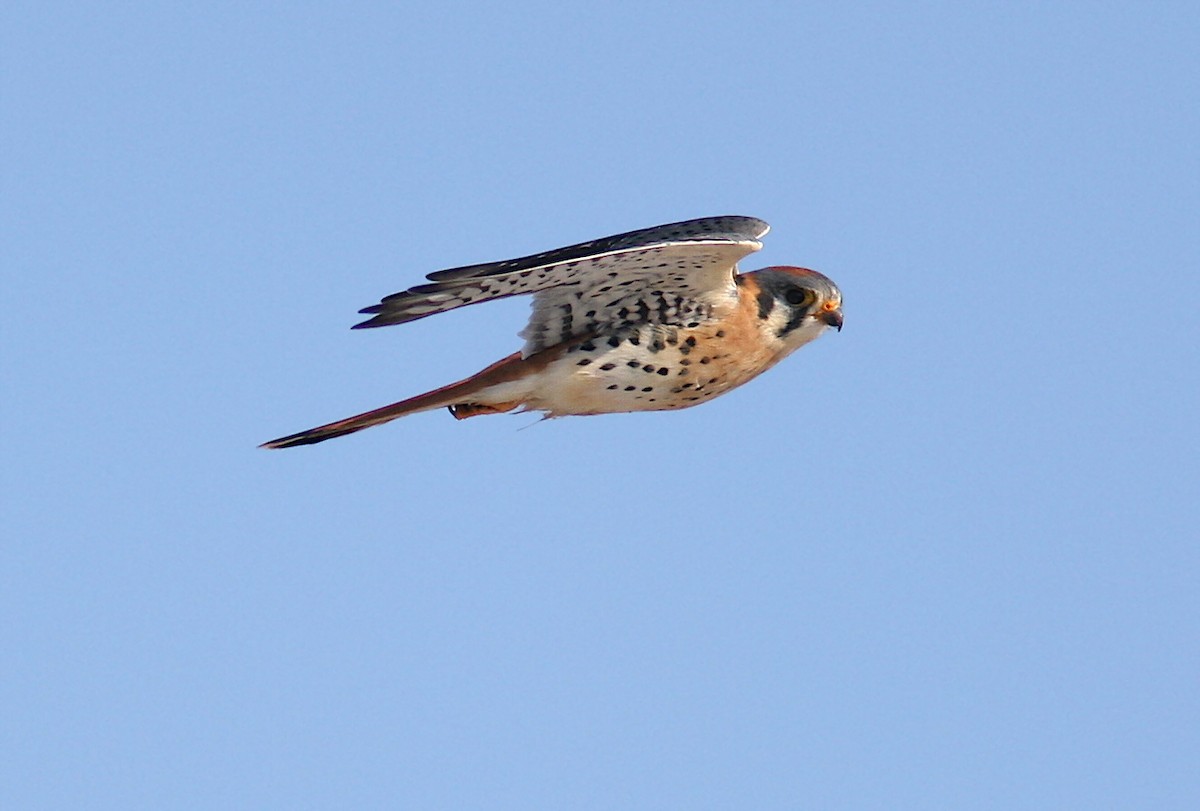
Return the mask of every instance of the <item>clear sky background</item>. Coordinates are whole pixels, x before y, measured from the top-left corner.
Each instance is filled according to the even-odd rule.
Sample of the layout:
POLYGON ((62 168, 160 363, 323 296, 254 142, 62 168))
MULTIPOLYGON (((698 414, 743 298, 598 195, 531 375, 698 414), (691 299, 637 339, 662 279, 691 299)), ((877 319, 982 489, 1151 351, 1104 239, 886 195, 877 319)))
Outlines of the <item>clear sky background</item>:
POLYGON ((3 353, 0 806, 6 809, 693 809, 1200 808, 1200 478, 1198 472, 1200 241, 1200 6, 1194 3, 633 3, 14 3, 2 9, 1 349, 3 353), (261 452, 259 442, 409 396, 471 373, 517 347, 528 303, 509 300, 386 330, 349 332, 357 310, 441 267, 500 259, 687 217, 732 213, 764 217, 774 229, 745 267, 796 263, 824 270, 844 289, 846 325, 742 389, 688 412, 535 421, 529 414, 457 421, 438 411, 306 449, 261 452))

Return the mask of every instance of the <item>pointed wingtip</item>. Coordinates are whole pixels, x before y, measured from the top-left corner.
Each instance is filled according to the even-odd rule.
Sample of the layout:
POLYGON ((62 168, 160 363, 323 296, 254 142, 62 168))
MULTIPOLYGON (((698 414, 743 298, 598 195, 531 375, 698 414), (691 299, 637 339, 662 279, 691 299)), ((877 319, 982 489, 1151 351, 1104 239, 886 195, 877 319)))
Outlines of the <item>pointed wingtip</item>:
POLYGON ((387 314, 381 313, 361 322, 355 324, 351 326, 351 330, 366 329, 371 329, 405 323, 410 320, 416 320, 411 318, 399 317, 393 314, 387 314))

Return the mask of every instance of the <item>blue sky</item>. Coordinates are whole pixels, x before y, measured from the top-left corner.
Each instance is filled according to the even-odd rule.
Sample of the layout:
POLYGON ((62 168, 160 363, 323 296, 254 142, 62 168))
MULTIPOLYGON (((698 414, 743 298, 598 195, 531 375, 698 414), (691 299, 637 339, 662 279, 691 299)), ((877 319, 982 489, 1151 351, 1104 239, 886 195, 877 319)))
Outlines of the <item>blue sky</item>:
POLYGON ((1197 506, 1200 175, 1195 3, 671 4, 69 4, 13 2, 3 9, 0 352, 3 356, 0 806, 7 808, 1195 808, 1200 801, 1200 511, 1197 506), (764 217, 774 229, 745 267, 800 263, 827 272, 844 290, 846 325, 742 389, 691 411, 536 422, 527 415, 457 421, 433 412, 310 448, 265 453, 258 442, 399 399, 467 375, 516 348, 528 304, 509 300, 385 330, 350 332, 357 310, 441 267, 500 259, 676 219, 732 213, 764 217))

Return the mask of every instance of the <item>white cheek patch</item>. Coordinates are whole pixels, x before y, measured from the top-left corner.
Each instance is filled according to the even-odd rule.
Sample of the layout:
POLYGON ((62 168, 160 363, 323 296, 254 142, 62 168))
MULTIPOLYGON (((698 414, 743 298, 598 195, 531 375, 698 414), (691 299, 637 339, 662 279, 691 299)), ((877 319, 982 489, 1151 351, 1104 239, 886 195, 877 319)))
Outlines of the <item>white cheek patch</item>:
POLYGON ((809 316, 804 319, 800 326, 794 329, 782 339, 787 347, 786 351, 789 353, 814 340, 831 328, 817 317, 809 316))
POLYGON ((770 311, 766 320, 769 334, 775 336, 780 336, 786 328, 792 317, 793 312, 790 306, 781 301, 777 300, 774 307, 770 311))
POLYGON ((797 326, 793 322, 794 312, 790 307, 776 306, 767 320, 772 335, 779 343, 780 358, 784 357, 817 338, 830 328, 825 322, 811 313, 803 317, 797 326))

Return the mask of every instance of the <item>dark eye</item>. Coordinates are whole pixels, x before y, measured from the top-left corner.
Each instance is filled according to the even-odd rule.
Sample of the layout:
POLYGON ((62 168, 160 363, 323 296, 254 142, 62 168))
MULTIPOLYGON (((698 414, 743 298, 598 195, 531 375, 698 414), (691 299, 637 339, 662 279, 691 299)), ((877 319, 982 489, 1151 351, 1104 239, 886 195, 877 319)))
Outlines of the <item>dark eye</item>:
POLYGON ((785 296, 786 302, 791 305, 799 305, 807 303, 810 299, 810 295, 809 291, 797 288, 793 288, 786 291, 785 296))

